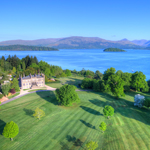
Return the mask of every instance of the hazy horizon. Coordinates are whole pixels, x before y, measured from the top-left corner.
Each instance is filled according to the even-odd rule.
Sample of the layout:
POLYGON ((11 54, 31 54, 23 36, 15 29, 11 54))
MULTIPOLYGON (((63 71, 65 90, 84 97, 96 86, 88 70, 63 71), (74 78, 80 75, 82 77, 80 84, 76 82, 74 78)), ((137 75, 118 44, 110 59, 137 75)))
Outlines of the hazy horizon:
MULTIPOLYGON (((68 37, 61 37, 55 38, 51 37, 49 38, 42 38, 36 39, 32 39, 33 41, 36 40, 49 39, 60 39, 63 38, 61 39, 66 38, 70 38, 68 37)), ((120 40, 115 40, 105 39, 101 37, 86 37, 89 38, 100 38, 106 40, 114 41, 118 41, 126 39, 130 41, 134 41, 132 40, 127 39, 129 38, 118 39, 120 40)), ((0 41, 0 42, 9 41, 18 40, 22 40, 31 41, 28 39, 14 39, 12 40, 8 40, 0 41)), ((149 41, 150 39, 146 40, 148 39, 133 39, 136 40, 145 40, 149 41)), ((72 37, 85 37, 83 36, 69 36, 72 37)))

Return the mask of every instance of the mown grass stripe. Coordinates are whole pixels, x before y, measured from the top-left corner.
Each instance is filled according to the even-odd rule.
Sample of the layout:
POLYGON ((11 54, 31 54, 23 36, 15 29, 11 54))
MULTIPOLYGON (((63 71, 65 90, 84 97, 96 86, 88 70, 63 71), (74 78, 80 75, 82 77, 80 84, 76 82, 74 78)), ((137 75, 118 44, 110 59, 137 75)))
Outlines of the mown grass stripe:
MULTIPOLYGON (((62 126, 64 125, 64 128, 66 128, 69 125, 69 119, 73 118, 74 116, 78 116, 78 115, 75 115, 79 113, 80 110, 78 109, 78 111, 75 111, 75 114, 73 110, 69 118, 69 116, 68 117, 66 116, 66 119, 65 118, 63 120, 61 120, 62 122, 58 124, 58 126, 56 126, 53 128, 53 131, 52 131, 53 133, 50 132, 49 134, 51 134, 51 139, 53 139, 55 135, 56 136, 56 132, 54 132, 56 128, 58 128, 61 125, 62 126), (64 120, 67 120, 67 126, 66 126, 66 121, 64 122, 64 120)), ((38 147, 38 143, 33 145, 33 146, 36 145, 38 147)), ((64 131, 64 129, 62 129, 64 131)), ((68 115, 69 115, 69 114, 68 115)))
MULTIPOLYGON (((82 118, 79 118, 80 120, 79 119, 78 122, 76 124, 76 128, 75 128, 71 131, 68 133, 71 135, 76 135, 76 138, 79 139, 82 133, 82 136, 84 136, 86 132, 91 132, 89 131, 94 130, 92 129, 89 127, 88 127, 80 121, 82 118), (82 129, 82 131, 81 133, 79 129, 82 129), (79 134, 80 135, 77 134, 78 132, 79 134)), ((88 123, 88 122, 92 123, 93 120, 93 117, 96 117, 98 115, 93 116, 93 114, 91 113, 96 112, 95 111, 97 107, 96 105, 95 107, 91 107, 89 108, 93 108, 91 109, 90 110, 91 112, 90 117, 88 113, 82 117, 83 122, 85 119, 86 121, 84 122, 88 123), (93 109, 93 110, 92 112, 91 110, 93 109)), ((71 148, 72 146, 72 144, 70 144, 67 146, 71 148)), ((92 124, 90 125, 94 126, 92 124)))

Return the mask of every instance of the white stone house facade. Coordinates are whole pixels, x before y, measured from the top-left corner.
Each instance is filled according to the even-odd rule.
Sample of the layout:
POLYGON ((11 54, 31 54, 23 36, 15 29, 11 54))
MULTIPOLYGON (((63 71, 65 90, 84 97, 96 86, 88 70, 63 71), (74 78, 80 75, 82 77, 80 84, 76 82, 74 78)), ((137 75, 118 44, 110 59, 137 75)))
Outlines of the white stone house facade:
POLYGON ((30 87, 30 89, 38 87, 44 87, 45 85, 45 75, 43 74, 39 75, 41 74, 36 75, 38 74, 32 75, 31 74, 28 76, 26 76, 22 77, 22 75, 19 79, 19 85, 21 89, 29 89, 30 87))

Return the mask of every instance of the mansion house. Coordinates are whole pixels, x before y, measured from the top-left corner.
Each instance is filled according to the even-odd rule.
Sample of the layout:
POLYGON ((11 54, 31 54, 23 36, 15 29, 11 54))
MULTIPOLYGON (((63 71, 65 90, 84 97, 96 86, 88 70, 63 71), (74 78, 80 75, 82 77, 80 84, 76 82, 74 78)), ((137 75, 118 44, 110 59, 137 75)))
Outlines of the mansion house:
POLYGON ((45 85, 45 75, 43 74, 39 75, 41 74, 36 75, 38 74, 31 75, 31 74, 28 76, 23 76, 25 77, 20 76, 19 79, 19 85, 21 89, 28 89, 31 88, 29 89, 40 87, 44 87, 45 85))

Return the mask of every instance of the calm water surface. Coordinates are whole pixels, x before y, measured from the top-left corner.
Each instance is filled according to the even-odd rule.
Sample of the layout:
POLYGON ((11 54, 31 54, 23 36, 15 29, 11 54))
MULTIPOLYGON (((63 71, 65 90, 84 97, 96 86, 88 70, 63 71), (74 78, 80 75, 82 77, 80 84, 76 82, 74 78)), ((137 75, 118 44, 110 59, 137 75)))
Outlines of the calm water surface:
POLYGON ((128 52, 103 52, 103 49, 60 49, 60 51, 0 51, 0 56, 4 56, 7 58, 9 54, 12 55, 16 54, 19 58, 22 58, 29 54, 30 55, 35 56, 34 55, 38 58, 39 62, 41 60, 48 62, 49 64, 61 66, 63 70, 64 69, 71 69, 71 70, 75 69, 78 71, 82 69, 83 68, 87 70, 88 69, 94 71, 98 70, 103 73, 107 68, 113 67, 117 70, 121 70, 124 72, 129 72, 142 71, 146 76, 147 80, 150 79, 150 50, 135 50, 129 49, 125 50, 128 52))

